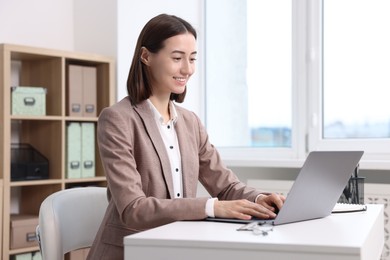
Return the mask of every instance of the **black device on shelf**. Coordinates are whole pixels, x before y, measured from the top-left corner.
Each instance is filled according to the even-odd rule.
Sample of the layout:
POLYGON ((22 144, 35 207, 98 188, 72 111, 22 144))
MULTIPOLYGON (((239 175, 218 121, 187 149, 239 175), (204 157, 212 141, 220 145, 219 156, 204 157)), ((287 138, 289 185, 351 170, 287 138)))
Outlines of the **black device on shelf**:
POLYGON ((49 175, 49 160, 33 147, 31 145, 22 143, 18 143, 16 144, 11 144, 11 181, 35 180, 44 179, 48 179, 49 175))

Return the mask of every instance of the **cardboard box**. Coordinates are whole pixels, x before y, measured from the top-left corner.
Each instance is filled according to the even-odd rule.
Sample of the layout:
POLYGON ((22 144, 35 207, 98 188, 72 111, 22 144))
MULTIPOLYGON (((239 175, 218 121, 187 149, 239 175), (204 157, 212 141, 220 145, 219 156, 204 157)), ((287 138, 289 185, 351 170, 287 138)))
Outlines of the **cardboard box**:
POLYGON ((94 67, 84 67, 83 70, 83 116, 92 117, 96 117, 97 113, 96 109, 97 99, 97 69, 94 67))
POLYGON ((36 228, 38 224, 38 216, 34 215, 29 215, 19 214, 17 215, 11 215, 10 222, 11 227, 10 238, 10 248, 13 249, 38 246, 38 243, 36 235, 36 228))
POLYGON ((68 116, 73 116, 96 117, 97 113, 96 109, 97 99, 97 71, 96 67, 83 66, 77 65, 69 65, 68 67, 67 102, 67 106, 68 116))
POLYGON ((82 66, 73 65, 69 65, 68 68, 68 84, 67 88, 68 102, 68 115, 71 116, 82 116, 83 112, 82 108, 83 104, 83 87, 82 66))
POLYGON ((90 249, 89 247, 87 248, 86 248, 75 250, 70 252, 65 255, 65 260, 86 260, 90 249))
POLYGON ((38 87, 19 86, 11 87, 12 91, 12 115, 46 115, 46 95, 47 91, 46 88, 38 87))

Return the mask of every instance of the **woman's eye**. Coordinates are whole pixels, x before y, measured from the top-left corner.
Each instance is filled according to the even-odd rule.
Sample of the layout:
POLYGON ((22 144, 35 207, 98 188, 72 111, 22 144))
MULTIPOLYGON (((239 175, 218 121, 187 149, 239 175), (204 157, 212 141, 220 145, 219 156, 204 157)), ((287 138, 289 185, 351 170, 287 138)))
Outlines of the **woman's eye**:
POLYGON ((181 59, 181 57, 173 57, 173 60, 178 61, 182 60, 181 59))

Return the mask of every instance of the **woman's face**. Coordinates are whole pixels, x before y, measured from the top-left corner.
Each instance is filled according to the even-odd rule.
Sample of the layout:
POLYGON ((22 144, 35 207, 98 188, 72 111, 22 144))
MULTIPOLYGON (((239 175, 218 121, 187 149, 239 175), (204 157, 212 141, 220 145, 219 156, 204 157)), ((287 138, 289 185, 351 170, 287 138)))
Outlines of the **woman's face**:
POLYGON ((169 95, 172 93, 176 94, 180 94, 184 92, 187 83, 192 74, 195 72, 195 63, 197 51, 196 50, 196 39, 192 34, 187 33, 174 36, 169 38, 164 41, 164 46, 158 53, 151 53, 146 50, 147 54, 143 53, 144 58, 144 63, 148 66, 151 79, 151 85, 153 89, 153 96, 160 95, 164 96, 169 95))

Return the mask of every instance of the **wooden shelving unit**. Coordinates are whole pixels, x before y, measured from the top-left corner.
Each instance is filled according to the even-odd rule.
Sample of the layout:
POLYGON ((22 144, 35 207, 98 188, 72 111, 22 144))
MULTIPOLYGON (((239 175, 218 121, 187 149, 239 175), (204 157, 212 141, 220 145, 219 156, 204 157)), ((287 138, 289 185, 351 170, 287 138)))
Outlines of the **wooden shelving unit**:
POLYGON ((70 52, 7 44, 0 44, 0 51, 0 180, 1 202, 3 211, 0 218, 2 224, 0 228, 1 234, 0 240, 2 247, 0 251, 3 259, 9 259, 12 255, 39 250, 38 247, 10 250, 10 215, 16 206, 10 204, 16 202, 19 214, 33 214, 38 215, 40 205, 47 196, 57 191, 78 186, 106 186, 106 181, 98 153, 97 144, 95 146, 96 177, 83 179, 66 179, 66 124, 71 121, 84 122, 97 122, 97 117, 71 117, 67 115, 67 66, 71 64, 78 65, 93 66, 97 68, 97 115, 105 107, 112 105, 115 101, 115 87, 114 60, 104 56, 70 52), (29 181, 11 181, 11 135, 15 135, 15 131, 20 142, 30 144, 46 157, 49 161, 49 179, 29 181), (40 86, 47 89, 46 102, 46 116, 24 116, 11 114, 11 87, 14 74, 11 67, 16 65, 18 69, 18 74, 19 85, 26 86, 40 86), (13 125, 17 125, 17 129, 11 130, 13 125), (20 194, 16 199, 13 194, 20 194))

